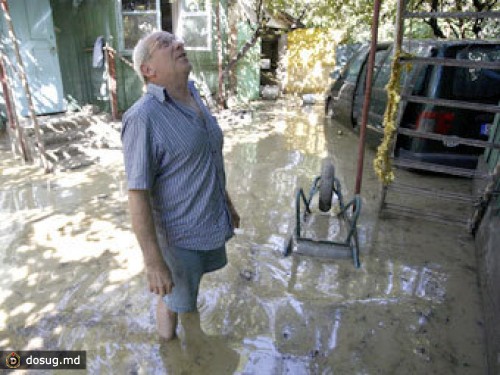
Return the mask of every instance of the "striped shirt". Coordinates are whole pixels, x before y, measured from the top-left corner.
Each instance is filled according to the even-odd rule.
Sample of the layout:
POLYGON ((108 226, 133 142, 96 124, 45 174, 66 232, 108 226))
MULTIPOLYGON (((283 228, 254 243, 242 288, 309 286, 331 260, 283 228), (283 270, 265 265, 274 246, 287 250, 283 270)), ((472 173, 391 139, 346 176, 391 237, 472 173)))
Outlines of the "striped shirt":
POLYGON ((176 246, 187 249, 202 250, 215 249, 222 246, 233 234, 229 211, 225 193, 226 182, 222 152, 223 142, 223 134, 217 122, 202 102, 191 80, 187 86, 201 110, 202 115, 170 97, 163 87, 152 84, 147 84, 147 92, 123 115, 122 139, 128 190, 149 190, 154 221, 160 246, 176 246))

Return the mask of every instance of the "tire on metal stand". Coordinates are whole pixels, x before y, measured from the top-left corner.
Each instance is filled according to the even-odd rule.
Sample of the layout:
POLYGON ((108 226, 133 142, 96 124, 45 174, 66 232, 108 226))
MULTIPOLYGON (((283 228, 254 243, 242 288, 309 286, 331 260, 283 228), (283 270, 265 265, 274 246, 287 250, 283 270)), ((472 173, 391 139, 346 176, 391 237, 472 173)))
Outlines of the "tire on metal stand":
POLYGON ((325 212, 329 211, 331 208, 333 191, 334 183, 335 170, 333 165, 329 159, 325 158, 322 162, 320 183, 319 190, 319 207, 320 211, 325 212))

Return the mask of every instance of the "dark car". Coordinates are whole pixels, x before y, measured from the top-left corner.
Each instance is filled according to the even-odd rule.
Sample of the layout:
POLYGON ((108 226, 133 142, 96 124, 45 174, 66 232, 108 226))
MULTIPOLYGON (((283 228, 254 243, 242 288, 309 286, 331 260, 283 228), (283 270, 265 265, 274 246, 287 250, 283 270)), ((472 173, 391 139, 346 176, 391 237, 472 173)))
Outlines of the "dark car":
MULTIPOLYGON (((500 43, 483 41, 413 41, 404 43, 404 51, 414 56, 492 62, 494 67, 485 68, 414 64, 402 70, 401 85, 409 84, 409 94, 415 96, 472 103, 472 108, 466 109, 407 101, 398 126, 416 131, 473 139, 488 140, 488 130, 493 122, 494 113, 475 108, 474 104, 482 104, 498 105, 500 100, 500 43)), ((325 102, 325 114, 356 130, 361 122, 361 114, 366 82, 366 74, 369 45, 363 45, 341 71, 332 74, 334 81, 328 90, 325 102)), ((396 155, 402 158, 465 168, 476 168, 478 157, 484 150, 480 148, 457 143, 452 141, 433 140, 399 135, 395 151, 396 155)), ((393 43, 381 43, 377 46, 367 129, 367 143, 373 146, 378 145, 383 134, 383 117, 387 101, 387 93, 385 88, 390 78, 393 52, 393 43)))

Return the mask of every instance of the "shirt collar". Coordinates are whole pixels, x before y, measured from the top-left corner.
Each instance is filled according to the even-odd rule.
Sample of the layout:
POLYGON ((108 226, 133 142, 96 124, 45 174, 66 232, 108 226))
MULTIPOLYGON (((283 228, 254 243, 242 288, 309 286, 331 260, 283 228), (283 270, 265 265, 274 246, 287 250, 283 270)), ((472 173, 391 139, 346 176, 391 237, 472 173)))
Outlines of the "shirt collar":
POLYGON ((164 87, 152 83, 148 83, 146 89, 147 87, 146 92, 152 95, 156 98, 161 102, 162 102, 169 99, 168 93, 164 87))
MULTIPOLYGON (((156 98, 161 102, 170 100, 170 96, 165 88, 159 85, 152 83, 148 83, 146 87, 146 92, 152 95, 156 98)), ((188 86, 189 90, 193 93, 194 86, 194 82, 192 81, 188 81, 188 86)))

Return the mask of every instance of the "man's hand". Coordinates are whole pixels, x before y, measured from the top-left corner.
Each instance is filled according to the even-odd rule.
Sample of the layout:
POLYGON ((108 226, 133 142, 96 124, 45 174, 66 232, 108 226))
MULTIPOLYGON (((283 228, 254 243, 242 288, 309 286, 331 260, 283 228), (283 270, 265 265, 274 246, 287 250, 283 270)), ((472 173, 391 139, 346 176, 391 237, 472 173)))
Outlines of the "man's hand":
POLYGON ((150 292, 163 296, 171 293, 174 286, 170 269, 168 267, 164 262, 160 260, 150 265, 146 265, 146 272, 149 285, 150 292))
POLYGON ((231 220, 233 228, 239 228, 240 226, 240 217, 235 208, 229 195, 227 191, 225 193, 231 217, 231 220))
POLYGON ((143 253, 149 287, 150 291, 161 296, 166 294, 170 294, 174 286, 171 271, 163 259, 158 243, 149 199, 149 192, 146 190, 129 190, 129 204, 133 228, 143 253))
POLYGON ((231 207, 230 211, 231 215, 231 218, 232 224, 234 228, 239 228, 240 226, 240 217, 236 210, 235 211, 234 207, 231 207))

